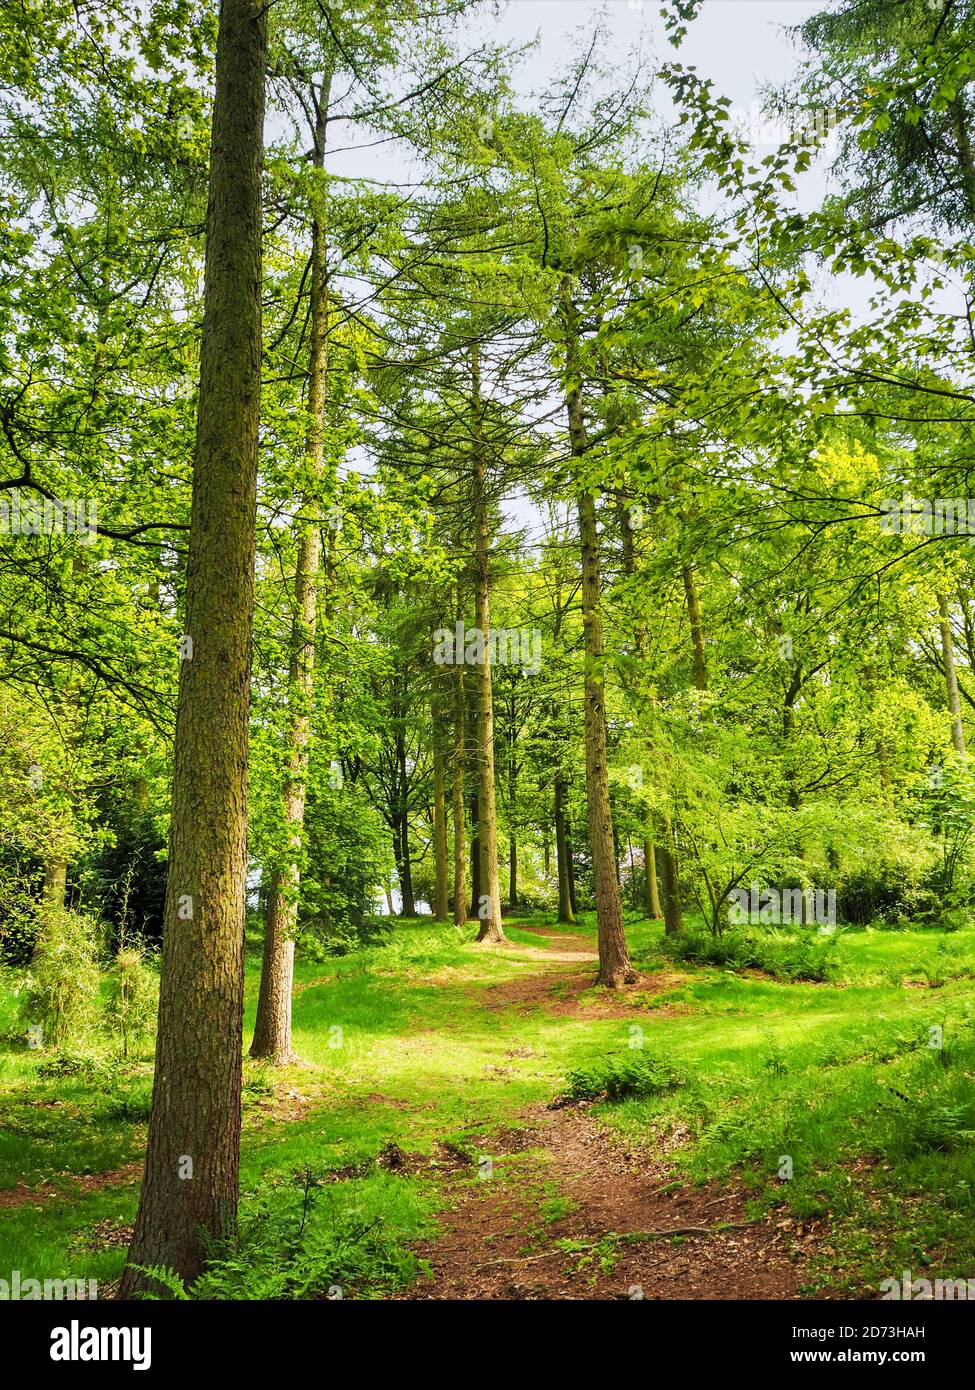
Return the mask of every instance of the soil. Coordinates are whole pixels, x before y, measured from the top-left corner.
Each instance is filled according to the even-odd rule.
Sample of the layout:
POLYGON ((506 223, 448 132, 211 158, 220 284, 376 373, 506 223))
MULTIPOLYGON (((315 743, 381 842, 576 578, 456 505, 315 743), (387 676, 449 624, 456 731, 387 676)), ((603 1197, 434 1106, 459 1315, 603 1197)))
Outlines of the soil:
MULTIPOLYGON (((651 1150, 632 1151, 580 1106, 554 1111, 537 1104, 521 1113, 522 1127, 511 1126, 480 1142, 493 1161, 490 1177, 459 1165, 448 1176, 449 1209, 441 1216, 442 1234, 415 1247, 431 1273, 399 1297, 413 1300, 799 1299, 809 1252, 823 1233, 788 1219, 749 1217, 746 1196, 737 1186, 691 1185, 679 1179, 665 1155, 681 1138, 672 1134, 651 1150)), ((546 964, 509 980, 471 988, 470 995, 490 1010, 533 1011, 577 1018, 637 1018, 653 997, 678 991, 690 977, 674 969, 661 970, 617 991, 594 990, 596 954, 580 935, 522 927, 557 948, 516 946, 520 956, 546 964)), ((657 1013, 690 1008, 680 1000, 653 1007, 657 1013)))
MULTIPOLYGON (((638 977, 634 982, 618 990, 594 990, 598 956, 583 937, 565 932, 553 933, 537 927, 519 927, 523 931, 558 943, 559 949, 516 946, 520 957, 545 963, 547 969, 542 972, 531 971, 508 980, 469 988, 468 995, 493 1012, 511 1010, 527 1013, 538 1007, 553 1016, 583 1019, 634 1018, 647 998, 678 989, 693 977, 673 970, 665 970, 638 977)), ((665 1005, 658 1013, 686 1011, 687 1004, 665 1005)))
POLYGON ((66 1196, 79 1196, 108 1186, 129 1184, 141 1179, 144 1165, 140 1162, 134 1162, 117 1169, 108 1170, 95 1174, 80 1175, 72 1179, 72 1188, 67 1192, 61 1188, 49 1184, 33 1189, 22 1183, 11 1189, 0 1190, 0 1208, 10 1209, 30 1203, 38 1203, 54 1198, 62 1199, 66 1196))
POLYGON ((734 1187, 679 1185, 665 1162, 628 1150, 581 1109, 552 1112, 539 1108, 525 1114, 531 1129, 503 1131, 485 1144, 493 1155, 522 1152, 529 1143, 537 1146, 538 1172, 501 1180, 471 1180, 470 1172, 456 1175, 453 1208, 443 1217, 444 1233, 416 1250, 430 1264, 431 1275, 402 1297, 434 1300, 645 1299, 794 1299, 800 1296, 806 1252, 817 1233, 783 1221, 749 1219, 744 1194, 734 1187), (553 1180, 565 1201, 555 1220, 543 1220, 535 1178, 553 1180), (556 1242, 572 1242, 571 1252, 556 1242))

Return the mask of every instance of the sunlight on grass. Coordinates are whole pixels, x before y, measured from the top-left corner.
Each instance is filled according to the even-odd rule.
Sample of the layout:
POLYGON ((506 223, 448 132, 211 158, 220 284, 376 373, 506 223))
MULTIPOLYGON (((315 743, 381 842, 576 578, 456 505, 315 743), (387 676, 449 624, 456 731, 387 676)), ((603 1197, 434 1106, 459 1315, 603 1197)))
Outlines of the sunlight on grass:
MULTIPOLYGON (((720 1180, 738 1172, 761 1203, 783 1204, 797 1219, 830 1211, 838 1253, 829 1277, 870 1278, 876 1265, 857 1233, 864 1222, 884 1237, 884 1260, 938 1243, 970 1258, 975 1198, 975 1022, 968 976, 975 958, 975 932, 841 932, 837 944, 840 974, 835 984, 787 983, 759 974, 684 963, 677 972, 660 953, 660 924, 640 922, 628 926, 635 957, 649 980, 677 981, 657 998, 638 987, 604 1018, 584 1007, 606 993, 589 985, 558 1013, 568 977, 595 976, 592 964, 540 960, 537 953, 592 934, 587 922, 567 930, 541 918, 509 928, 510 945, 487 950, 472 943, 472 933, 418 922, 398 926, 386 943, 327 962, 298 962, 294 1011, 295 1044, 302 1064, 281 1070, 245 1064, 243 1166, 244 1193, 277 1182, 285 1196, 304 1175, 324 1184, 334 1221, 372 1212, 407 1241, 426 1229, 441 1202, 435 1170, 394 1178, 374 1166, 385 1145, 428 1156, 446 1141, 475 1146, 558 1093, 567 1074, 644 1056, 679 1068, 682 1082, 664 1094, 597 1104, 594 1111, 630 1142, 656 1148, 667 1135, 669 1159, 695 1181, 720 1180), (869 1185, 850 1181, 853 1160, 867 1165, 869 1185), (541 980, 544 988, 528 1000, 516 992, 541 980), (929 1047, 932 1027, 942 1029, 943 1048, 929 1047), (938 1204, 937 1193, 952 1190, 952 1209, 938 1204), (778 1176, 785 1157, 792 1163, 789 1181, 778 1176), (494 991, 515 988, 511 1001, 494 991)), ((0 1061, 0 1188, 26 1183, 38 1196, 5 1212, 0 1264, 110 1279, 122 1268, 122 1242, 98 1249, 92 1229, 131 1220, 137 1188, 130 1177, 83 1191, 80 1176, 122 1169, 140 1156, 150 1095, 147 1059, 65 1061, 66 1074, 51 1074, 50 1057, 14 1043, 9 1028, 0 1061)), ((247 961, 247 1024, 251 1025, 260 962, 252 952, 247 961)), ((0 1017, 12 1018, 14 974, 6 971, 0 1017)), ((551 1191, 541 1219, 555 1219, 566 1199, 551 1191)))

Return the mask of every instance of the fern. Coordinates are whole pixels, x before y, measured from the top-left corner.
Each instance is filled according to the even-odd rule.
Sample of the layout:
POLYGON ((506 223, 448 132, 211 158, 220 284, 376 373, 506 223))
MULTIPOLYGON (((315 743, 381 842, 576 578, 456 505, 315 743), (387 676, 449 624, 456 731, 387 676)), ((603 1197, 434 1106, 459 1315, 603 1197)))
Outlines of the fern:
MULTIPOLYGON (((132 1267, 147 1278, 162 1286, 171 1299, 179 1301, 190 1301, 192 1297, 181 1277, 172 1268, 156 1265, 136 1265, 132 1267)), ((167 1295, 146 1290, 139 1293, 138 1298, 150 1301, 161 1301, 167 1295)))

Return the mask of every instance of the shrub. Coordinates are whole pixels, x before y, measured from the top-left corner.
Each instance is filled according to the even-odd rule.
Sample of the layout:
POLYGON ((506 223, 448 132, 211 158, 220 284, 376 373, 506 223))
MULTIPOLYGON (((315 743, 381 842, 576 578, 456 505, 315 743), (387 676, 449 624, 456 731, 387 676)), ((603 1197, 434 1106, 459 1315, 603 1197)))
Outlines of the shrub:
POLYGON ((20 1016, 26 1026, 42 1026, 44 1044, 59 1047, 69 1038, 78 1038, 89 1029, 96 1016, 100 977, 95 958, 96 926, 92 919, 67 909, 46 907, 20 1007, 20 1016))
POLYGON ((157 972, 147 961, 144 951, 138 947, 125 946, 118 951, 109 976, 105 1018, 108 1029, 120 1043, 123 1056, 127 1056, 130 1042, 150 1035, 155 1027, 159 995, 159 980, 157 972))
POLYGON ((211 1243, 205 1272, 189 1287, 172 1271, 161 1267, 143 1267, 161 1292, 152 1291, 147 1297, 183 1300, 289 1300, 343 1298, 349 1291, 366 1292, 400 1288, 422 1269, 420 1261, 402 1242, 421 1234, 421 1223, 414 1212, 407 1216, 405 1227, 398 1229, 388 1215, 374 1207, 376 1199, 397 1207, 393 1186, 403 1180, 383 1176, 370 1192, 362 1187, 345 1208, 338 1206, 331 1191, 314 1187, 306 1173, 301 1193, 292 1187, 266 1186, 245 1202, 237 1239, 211 1243))
POLYGON ((338 789, 329 784, 327 763, 310 763, 310 778, 305 820, 305 862, 302 875, 298 920, 300 949, 307 954, 316 938, 323 954, 340 955, 374 942, 384 929, 376 920, 375 885, 389 879, 388 835, 378 812, 370 803, 363 788, 351 781, 338 789))
POLYGON ((116 1079, 115 1086, 102 1111, 102 1115, 109 1121, 133 1123, 146 1123, 150 1119, 152 1104, 152 1082, 148 1079, 136 1082, 125 1089, 121 1079, 116 1079))
POLYGON ((598 1064, 592 1068, 572 1070, 568 1075, 565 1087, 552 1103, 552 1108, 560 1108, 568 1105, 601 1100, 617 1103, 626 1099, 650 1097, 668 1093, 685 1084, 686 1073, 657 1057, 641 1057, 630 1060, 598 1064))
POLYGON ((758 969, 778 979, 790 981, 828 982, 836 977, 835 937, 822 937, 808 933, 796 934, 771 931, 765 934, 729 930, 720 936, 691 931, 663 939, 663 949, 675 959, 719 966, 727 970, 740 971, 750 968, 758 969))
POLYGON ((944 1153, 960 1148, 969 1148, 975 1141, 975 1107, 933 1100, 929 1102, 912 1102, 912 1110, 902 1118, 895 1143, 897 1148, 907 1156, 931 1151, 944 1153))
POLYGON ((67 1077, 78 1077, 86 1081, 90 1081, 102 1078, 102 1070, 98 1062, 90 1056, 79 1053, 65 1046, 55 1055, 45 1060, 38 1068, 38 1076, 46 1078, 59 1079, 67 1077))

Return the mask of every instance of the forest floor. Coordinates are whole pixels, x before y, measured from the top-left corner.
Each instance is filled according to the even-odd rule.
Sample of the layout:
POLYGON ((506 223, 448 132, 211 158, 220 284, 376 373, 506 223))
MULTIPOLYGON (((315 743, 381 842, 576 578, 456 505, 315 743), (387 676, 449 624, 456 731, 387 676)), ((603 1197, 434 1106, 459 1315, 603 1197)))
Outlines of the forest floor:
MULTIPOLYGON (((851 931, 838 934, 835 978, 824 984, 675 960, 664 953, 659 924, 636 920, 626 925, 639 980, 622 992, 596 989, 594 923, 562 928, 541 916, 506 925, 508 944, 478 947, 468 931, 402 921, 384 941, 337 959, 298 964, 294 1038, 302 1063, 279 1071, 245 1062, 241 1251, 223 1296, 458 1298, 723 1298, 876 1297, 880 1280, 902 1272, 966 1279, 975 1272, 975 931, 851 931)), ((0 979, 0 1276, 97 1278, 106 1297, 118 1278, 137 1197, 151 1085, 149 1057, 112 1058, 90 1041, 55 1056, 27 1050, 16 1017, 17 976, 8 969, 0 979)), ((252 1018, 259 958, 248 957, 248 1024, 252 1018)))

